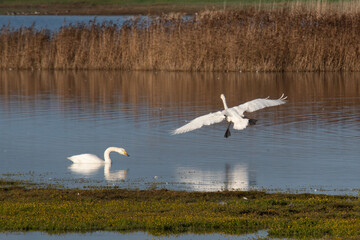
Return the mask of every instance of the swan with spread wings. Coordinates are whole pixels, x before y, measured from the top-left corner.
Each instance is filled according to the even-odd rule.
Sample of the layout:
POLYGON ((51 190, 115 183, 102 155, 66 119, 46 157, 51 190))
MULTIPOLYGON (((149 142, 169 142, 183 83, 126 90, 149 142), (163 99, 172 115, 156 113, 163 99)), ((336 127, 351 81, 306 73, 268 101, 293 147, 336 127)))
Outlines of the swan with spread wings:
POLYGON ((283 93, 279 99, 260 98, 252 100, 240 105, 230 108, 228 108, 224 94, 221 94, 220 97, 223 100, 224 110, 212 113, 207 114, 196 118, 191 121, 185 125, 172 131, 172 135, 184 133, 198 129, 206 125, 210 125, 221 122, 226 119, 229 123, 229 124, 225 133, 224 137, 228 138, 231 134, 230 131, 230 127, 233 123, 233 129, 238 130, 244 129, 249 125, 255 125, 257 121, 256 119, 249 119, 244 116, 244 112, 252 112, 268 107, 280 105, 286 103, 287 98, 283 93))

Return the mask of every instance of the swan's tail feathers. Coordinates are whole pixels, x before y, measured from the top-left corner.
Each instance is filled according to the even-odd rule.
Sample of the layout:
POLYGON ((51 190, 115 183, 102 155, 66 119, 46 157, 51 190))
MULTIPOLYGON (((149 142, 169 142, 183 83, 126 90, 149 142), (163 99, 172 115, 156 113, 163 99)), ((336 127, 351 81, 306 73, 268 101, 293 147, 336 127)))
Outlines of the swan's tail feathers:
POLYGON ((249 119, 249 124, 250 126, 255 125, 257 124, 255 123, 259 120, 253 119, 249 119))
POLYGON ((225 133, 224 137, 227 138, 230 136, 231 136, 230 129, 231 122, 230 122, 225 133))

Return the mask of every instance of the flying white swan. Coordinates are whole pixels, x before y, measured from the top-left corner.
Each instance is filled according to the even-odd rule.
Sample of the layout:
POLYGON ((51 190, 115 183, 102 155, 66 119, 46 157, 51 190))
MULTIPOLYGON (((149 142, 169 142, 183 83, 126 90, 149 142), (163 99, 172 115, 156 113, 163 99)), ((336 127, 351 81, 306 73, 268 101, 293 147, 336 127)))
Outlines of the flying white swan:
POLYGON ((97 156, 92 154, 85 154, 75 155, 67 158, 70 160, 74 163, 79 164, 111 164, 110 153, 111 152, 116 152, 122 155, 124 155, 129 156, 125 149, 116 147, 110 147, 106 149, 104 153, 104 159, 106 160, 103 160, 97 156))
POLYGON ((268 107, 280 105, 286 103, 286 98, 283 93, 279 99, 260 98, 252 100, 240 105, 230 108, 228 108, 224 94, 221 94, 220 97, 223 100, 224 110, 212 113, 207 114, 196 118, 191 121, 185 125, 179 128, 172 131, 172 134, 179 134, 184 133, 200 128, 205 125, 210 125, 221 122, 226 119, 229 123, 226 131, 224 137, 228 138, 231 134, 229 129, 231 124, 233 124, 233 129, 240 130, 245 129, 249 125, 255 125, 257 121, 256 119, 249 119, 244 116, 244 112, 252 112, 268 107))

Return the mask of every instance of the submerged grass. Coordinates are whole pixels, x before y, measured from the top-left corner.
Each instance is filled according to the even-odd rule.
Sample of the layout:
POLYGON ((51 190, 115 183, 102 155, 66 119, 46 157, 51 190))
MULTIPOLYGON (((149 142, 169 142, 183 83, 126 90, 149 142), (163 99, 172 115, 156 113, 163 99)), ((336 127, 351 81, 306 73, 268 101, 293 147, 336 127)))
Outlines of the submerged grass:
POLYGON ((85 25, 67 26, 55 33, 44 30, 39 31, 32 28, 25 28, 14 30, 4 27, 0 31, 0 69, 91 69, 148 70, 181 71, 360 71, 360 12, 359 3, 337 4, 337 9, 331 4, 320 4, 313 8, 299 3, 286 7, 263 10, 253 8, 236 11, 204 11, 190 18, 185 18, 180 14, 163 15, 155 18, 136 18, 120 26, 110 23, 92 23, 85 25))
POLYGON ((18 182, 0 180, 0 231, 30 231, 63 232, 114 231, 146 231, 153 234, 183 233, 187 232, 202 233, 216 232, 221 233, 237 234, 253 232, 263 229, 268 229, 269 236, 278 237, 311 238, 324 237, 354 239, 360 238, 360 201, 358 197, 302 194, 268 194, 264 192, 218 192, 208 193, 159 190, 134 190, 112 189, 107 188, 90 190, 43 188, 30 187, 18 182))

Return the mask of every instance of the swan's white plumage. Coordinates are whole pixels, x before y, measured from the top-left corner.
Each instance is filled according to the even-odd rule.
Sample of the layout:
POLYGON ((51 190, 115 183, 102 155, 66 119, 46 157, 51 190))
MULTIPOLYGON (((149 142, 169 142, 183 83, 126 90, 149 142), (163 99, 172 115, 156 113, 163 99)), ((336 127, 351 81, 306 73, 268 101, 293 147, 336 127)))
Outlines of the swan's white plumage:
POLYGON ((233 128, 233 129, 237 130, 241 130, 246 128, 248 125, 249 120, 244 118, 235 118, 237 119, 233 119, 230 121, 234 123, 233 128))
POLYGON ((100 164, 105 163, 105 161, 97 156, 93 154, 89 154, 85 153, 87 154, 83 154, 75 155, 67 158, 70 160, 74 163, 82 164, 84 163, 95 164, 99 163, 100 164))
POLYGON ((238 106, 233 107, 238 113, 242 115, 245 112, 252 112, 268 107, 280 105, 286 103, 287 96, 285 98, 283 93, 279 99, 277 99, 261 98, 252 100, 238 106))
POLYGON ((221 110, 217 112, 204 115, 194 119, 187 124, 173 131, 172 130, 172 134, 179 134, 187 132, 200 128, 205 125, 210 125, 221 122, 225 119, 225 117, 221 110))
POLYGON ((104 153, 104 160, 93 154, 88 154, 88 153, 76 155, 74 155, 70 157, 67 158, 74 163, 81 164, 104 164, 106 163, 111 164, 110 153, 111 152, 116 152, 122 155, 124 155, 129 156, 125 149, 116 147, 110 147, 106 149, 104 153))
POLYGON ((226 119, 229 123, 230 122, 234 123, 233 129, 240 130, 245 129, 248 125, 250 119, 244 118, 244 112, 252 112, 268 107, 280 105, 286 103, 287 96, 285 98, 283 93, 279 99, 260 98, 252 100, 240 105, 230 108, 227 106, 225 97, 222 93, 220 97, 223 100, 224 110, 213 113, 207 114, 196 118, 180 128, 176 129, 171 132, 173 134, 179 134, 188 132, 202 127, 203 126, 219 123, 226 119))

